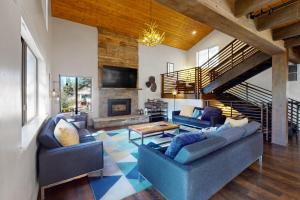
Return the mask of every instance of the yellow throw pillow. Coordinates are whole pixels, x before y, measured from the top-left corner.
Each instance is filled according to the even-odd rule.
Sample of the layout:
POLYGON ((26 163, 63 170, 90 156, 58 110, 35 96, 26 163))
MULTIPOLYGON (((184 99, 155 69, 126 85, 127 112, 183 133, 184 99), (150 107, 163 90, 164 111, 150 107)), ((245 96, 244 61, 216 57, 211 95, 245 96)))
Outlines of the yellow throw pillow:
POLYGON ((248 118, 244 118, 239 120, 237 120, 230 118, 226 118, 226 119, 225 123, 229 123, 232 128, 235 127, 241 127, 247 124, 248 124, 248 118))
POLYGON ((180 112, 180 115, 188 117, 192 117, 194 109, 194 106, 189 105, 186 105, 182 106, 182 108, 180 112))
POLYGON ((57 124, 54 130, 54 135, 55 137, 62 146, 67 146, 79 144, 79 135, 77 129, 71 124, 62 119, 57 123, 57 124))

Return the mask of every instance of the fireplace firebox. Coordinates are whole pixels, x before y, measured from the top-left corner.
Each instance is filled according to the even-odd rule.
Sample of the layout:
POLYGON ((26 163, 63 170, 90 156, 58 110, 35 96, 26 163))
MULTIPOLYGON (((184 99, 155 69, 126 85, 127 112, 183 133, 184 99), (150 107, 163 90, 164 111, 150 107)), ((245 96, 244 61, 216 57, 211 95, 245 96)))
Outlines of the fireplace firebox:
POLYGON ((131 99, 108 99, 108 116, 113 116, 130 115, 131 113, 131 99))

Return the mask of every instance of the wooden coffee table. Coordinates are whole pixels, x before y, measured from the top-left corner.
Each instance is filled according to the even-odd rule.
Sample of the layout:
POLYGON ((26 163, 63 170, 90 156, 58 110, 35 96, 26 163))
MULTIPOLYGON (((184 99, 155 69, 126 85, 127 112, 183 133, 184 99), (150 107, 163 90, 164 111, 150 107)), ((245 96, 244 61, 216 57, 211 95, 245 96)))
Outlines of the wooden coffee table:
POLYGON ((164 134, 164 132, 170 130, 179 129, 179 125, 173 124, 168 122, 160 121, 162 122, 157 122, 141 124, 129 126, 128 129, 129 130, 128 137, 129 141, 137 146, 145 144, 144 143, 144 138, 149 137, 151 137, 159 135, 164 134), (131 132, 133 131, 139 134, 141 136, 138 138, 131 138, 131 132), (139 144, 135 141, 140 140, 141 140, 140 144, 139 144))

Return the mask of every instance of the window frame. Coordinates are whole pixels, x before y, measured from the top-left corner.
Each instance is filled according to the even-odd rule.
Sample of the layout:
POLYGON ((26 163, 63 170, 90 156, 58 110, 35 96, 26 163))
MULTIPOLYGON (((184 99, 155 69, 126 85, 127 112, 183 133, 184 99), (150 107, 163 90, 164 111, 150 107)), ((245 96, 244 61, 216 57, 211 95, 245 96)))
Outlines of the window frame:
POLYGON ((22 71, 21 74, 21 85, 22 105, 22 126, 23 126, 29 123, 35 119, 38 115, 38 69, 38 65, 39 61, 33 50, 29 47, 25 40, 21 37, 21 58, 22 71), (35 113, 33 117, 29 119, 27 119, 27 52, 28 48, 30 50, 36 61, 36 67, 35 65, 36 74, 35 81, 36 85, 35 98, 36 105, 35 103, 35 113))
POLYGON ((298 65, 296 64, 289 64, 288 67, 288 81, 292 81, 290 82, 294 81, 297 81, 298 79, 298 65), (296 77, 296 79, 290 79, 290 75, 295 75, 296 77), (290 72, 293 70, 290 70, 290 67, 295 67, 296 71, 290 72))
MULTIPOLYGON (((62 94, 61 89, 61 77, 66 77, 75 78, 75 109, 74 113, 77 114, 81 111, 78 110, 78 79, 81 78, 87 78, 91 80, 91 100, 92 102, 93 90, 93 78, 89 76, 80 76, 64 75, 60 74, 59 77, 59 109, 60 113, 70 113, 68 112, 62 112, 62 108, 61 97, 62 94)), ((85 113, 91 113, 93 109, 92 103, 91 102, 91 107, 89 111, 85 113)))
MULTIPOLYGON (((201 67, 202 66, 206 63, 212 58, 220 52, 220 47, 217 45, 213 46, 212 46, 208 48, 202 49, 196 52, 196 63, 197 67, 201 67), (200 64, 199 60, 200 56, 200 52, 204 52, 205 50, 207 55, 207 60, 200 65, 199 62, 200 64), (217 53, 212 56, 211 55, 211 50, 213 49, 216 48, 218 49, 217 53)), ((219 63, 219 58, 217 58, 218 60, 219 63)))

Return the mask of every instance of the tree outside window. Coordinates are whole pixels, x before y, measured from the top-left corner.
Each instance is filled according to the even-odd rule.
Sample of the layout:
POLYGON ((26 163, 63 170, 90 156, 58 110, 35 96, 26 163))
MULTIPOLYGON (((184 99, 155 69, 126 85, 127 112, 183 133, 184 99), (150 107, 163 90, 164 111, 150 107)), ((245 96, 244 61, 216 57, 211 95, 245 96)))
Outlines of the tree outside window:
POLYGON ((91 110, 92 83, 92 79, 90 78, 82 77, 60 76, 60 111, 63 112, 73 112, 77 113, 80 112, 90 112, 91 110))

